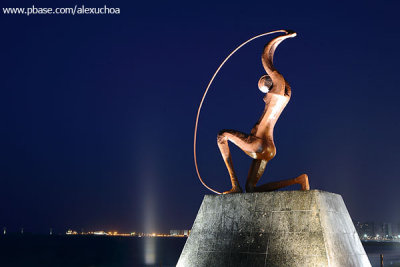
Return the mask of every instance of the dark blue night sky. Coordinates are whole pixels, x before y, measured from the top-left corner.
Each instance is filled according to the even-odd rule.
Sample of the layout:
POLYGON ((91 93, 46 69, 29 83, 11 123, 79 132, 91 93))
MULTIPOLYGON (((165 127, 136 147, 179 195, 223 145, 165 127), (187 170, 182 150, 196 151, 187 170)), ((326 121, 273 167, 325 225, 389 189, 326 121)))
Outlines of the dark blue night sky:
MULTIPOLYGON (((400 179, 399 64, 400 58, 399 1, 326 2, 243 1, 155 2, 114 1, 110 2, 87 1, 83 4, 67 1, 42 1, 35 3, 28 1, 3 1, 1 7, 67 7, 84 4, 89 7, 120 7, 121 15, 40 15, 30 16, 0 14, 1 87, 0 108, 0 226, 16 232, 20 227, 33 232, 45 232, 52 226, 56 232, 63 232, 68 228, 91 230, 146 231, 190 228, 204 195, 209 193, 200 183, 195 174, 192 146, 195 114, 202 95, 211 76, 223 59, 240 43, 257 34, 278 29, 294 29, 299 35, 282 43, 276 51, 275 65, 292 86, 292 98, 275 127, 276 157, 270 162, 260 183, 296 177, 302 173, 309 174, 311 187, 341 194, 353 219, 400 222, 400 179)), ((200 172, 207 183, 221 192, 230 189, 229 177, 216 144, 216 135, 220 129, 234 129, 249 132, 264 108, 263 95, 257 88, 258 79, 264 74, 260 58, 263 46, 273 37, 269 36, 254 41, 234 55, 220 73, 209 92, 200 118, 198 152, 200 172)), ((232 145, 233 159, 240 181, 244 184, 251 159, 232 145)))

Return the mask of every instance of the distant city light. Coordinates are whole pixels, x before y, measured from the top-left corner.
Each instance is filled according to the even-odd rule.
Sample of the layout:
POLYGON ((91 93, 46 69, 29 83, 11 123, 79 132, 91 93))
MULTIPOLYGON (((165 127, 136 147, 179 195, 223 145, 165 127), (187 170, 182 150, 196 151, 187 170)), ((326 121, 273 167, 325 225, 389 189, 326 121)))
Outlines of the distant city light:
POLYGON ((359 236, 362 241, 378 241, 376 242, 385 241, 392 241, 399 242, 400 236, 400 223, 380 222, 373 222, 354 222, 355 227, 359 236))
POLYGON ((78 233, 77 232, 70 229, 66 232, 66 235, 77 235, 78 233))
POLYGON ((116 231, 94 231, 84 232, 78 233, 77 231, 70 229, 69 228, 65 234, 68 235, 87 235, 108 236, 116 236, 137 237, 186 237, 190 234, 190 230, 170 230, 170 234, 162 233, 158 233, 154 232, 150 233, 139 233, 135 232, 125 233, 120 233, 116 231))
POLYGON ((97 231, 92 233, 95 235, 107 235, 105 231, 97 231))

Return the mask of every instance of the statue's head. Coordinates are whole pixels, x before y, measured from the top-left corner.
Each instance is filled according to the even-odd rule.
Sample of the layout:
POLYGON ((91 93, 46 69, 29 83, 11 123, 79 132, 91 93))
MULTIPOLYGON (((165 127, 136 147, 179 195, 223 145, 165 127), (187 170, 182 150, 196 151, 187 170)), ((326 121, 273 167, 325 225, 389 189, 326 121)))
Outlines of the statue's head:
POLYGON ((264 75, 259 79, 258 83, 258 87, 260 91, 264 93, 268 93, 272 86, 273 85, 272 80, 269 75, 264 75))

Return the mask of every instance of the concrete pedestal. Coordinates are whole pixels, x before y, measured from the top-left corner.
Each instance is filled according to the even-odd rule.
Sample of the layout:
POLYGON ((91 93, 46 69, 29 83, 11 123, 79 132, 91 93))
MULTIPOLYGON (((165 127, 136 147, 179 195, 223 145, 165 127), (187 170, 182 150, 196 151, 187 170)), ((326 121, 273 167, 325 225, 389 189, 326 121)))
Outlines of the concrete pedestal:
POLYGON ((206 195, 195 220, 191 233, 184 247, 177 265, 186 267, 217 266, 302 266, 341 266, 371 266, 345 205, 340 195, 316 190, 309 191, 280 191, 264 193, 252 193, 221 195, 206 195))

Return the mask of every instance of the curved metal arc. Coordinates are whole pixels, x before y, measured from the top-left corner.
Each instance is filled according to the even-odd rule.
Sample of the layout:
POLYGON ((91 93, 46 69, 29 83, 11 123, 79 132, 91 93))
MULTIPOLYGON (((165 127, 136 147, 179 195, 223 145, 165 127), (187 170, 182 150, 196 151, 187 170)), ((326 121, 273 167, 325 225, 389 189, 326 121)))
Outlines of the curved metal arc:
POLYGON ((213 189, 206 185, 201 176, 198 168, 196 152, 197 136, 198 123, 201 110, 204 101, 208 91, 213 81, 218 73, 222 67, 229 59, 229 58, 241 48, 248 43, 260 37, 272 34, 281 32, 288 33, 288 31, 284 30, 275 30, 277 31, 273 31, 261 34, 251 38, 244 42, 231 52, 224 60, 219 66, 212 77, 207 86, 200 103, 197 113, 195 125, 194 136, 194 158, 195 166, 198 177, 200 181, 203 185, 205 187, 211 191, 217 194, 222 194, 222 193, 213 189))

